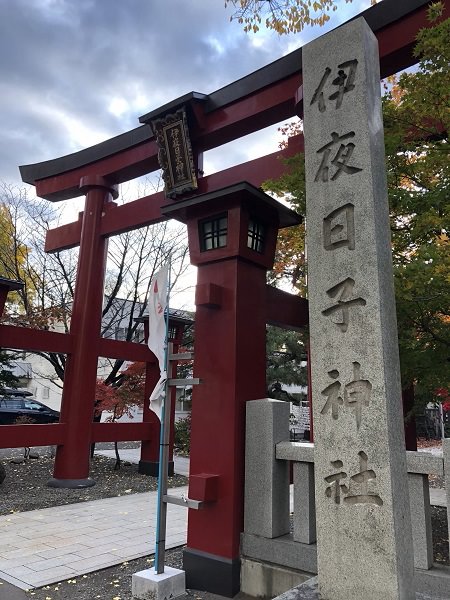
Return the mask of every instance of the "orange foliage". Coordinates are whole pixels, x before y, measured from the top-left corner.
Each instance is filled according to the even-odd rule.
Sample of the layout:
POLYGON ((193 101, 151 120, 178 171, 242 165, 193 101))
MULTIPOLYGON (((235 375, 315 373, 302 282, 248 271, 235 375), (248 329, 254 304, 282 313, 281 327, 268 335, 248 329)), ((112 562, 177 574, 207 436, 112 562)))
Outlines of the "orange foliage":
POLYGON ((144 401, 145 381, 145 363, 137 362, 133 362, 123 371, 119 380, 116 385, 107 385, 102 379, 97 379, 96 392, 96 400, 95 413, 97 415, 104 411, 112 414, 106 420, 110 422, 120 418, 125 415, 133 419, 133 409, 142 406, 144 401))

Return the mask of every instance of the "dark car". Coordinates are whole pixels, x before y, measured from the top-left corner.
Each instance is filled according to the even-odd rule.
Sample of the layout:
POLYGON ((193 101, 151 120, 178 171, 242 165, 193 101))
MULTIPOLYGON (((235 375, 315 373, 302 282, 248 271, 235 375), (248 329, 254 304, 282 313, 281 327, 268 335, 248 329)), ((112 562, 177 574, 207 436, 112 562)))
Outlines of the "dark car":
POLYGON ((25 390, 5 389, 5 388, 0 391, 0 425, 20 423, 37 423, 42 424, 59 422, 59 412, 54 410, 35 400, 30 392, 25 390))

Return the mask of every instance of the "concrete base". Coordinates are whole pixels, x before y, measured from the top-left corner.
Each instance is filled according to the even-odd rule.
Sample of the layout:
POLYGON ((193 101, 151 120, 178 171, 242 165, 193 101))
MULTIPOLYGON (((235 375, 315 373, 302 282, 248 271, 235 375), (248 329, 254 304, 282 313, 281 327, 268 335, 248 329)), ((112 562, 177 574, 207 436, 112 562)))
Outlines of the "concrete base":
POLYGON ((317 550, 315 544, 303 544, 298 542, 294 542, 292 534, 273 539, 263 538, 264 537, 244 533, 241 537, 241 556, 265 563, 274 564, 280 567, 310 573, 312 578, 317 573, 317 550))
POLYGON ((181 570, 169 567, 164 567, 164 573, 157 574, 154 568, 143 570, 132 575, 132 598, 138 600, 168 600, 184 594, 186 590, 185 581, 185 572, 181 570))
POLYGON ((311 574, 304 573, 275 565, 264 563, 246 558, 241 558, 241 592, 253 597, 262 598, 272 598, 306 581, 311 578, 311 574))
POLYGON ((60 479, 52 478, 47 482, 47 486, 53 488, 79 489, 87 488, 94 486, 96 482, 92 478, 78 479, 60 479))
POLYGON ((233 598, 240 590, 240 559, 227 559, 223 557, 187 548, 183 552, 183 565, 186 572, 186 583, 188 588, 202 591, 206 591, 229 598, 233 598))
POLYGON ((440 564, 435 563, 432 568, 428 570, 416 569, 414 581, 415 583, 415 589, 422 594, 424 599, 430 597, 434 599, 441 600, 443 599, 448 600, 450 599, 450 567, 440 564))
POLYGON ((318 589, 318 580, 317 576, 316 576, 276 597, 277 598, 273 600, 320 600, 318 589))
MULTIPOLYGON (((140 460, 138 466, 138 472, 141 474, 158 477, 159 471, 159 461, 146 461, 140 460)), ((174 461, 169 461, 168 466, 168 476, 170 477, 174 475, 174 461)))
MULTIPOLYGON (((318 586, 318 576, 312 578, 300 585, 291 589, 275 598, 274 600, 325 600, 319 595, 318 586)), ((443 596, 439 596, 423 594, 416 592, 416 600, 449 600, 449 595, 443 596)))

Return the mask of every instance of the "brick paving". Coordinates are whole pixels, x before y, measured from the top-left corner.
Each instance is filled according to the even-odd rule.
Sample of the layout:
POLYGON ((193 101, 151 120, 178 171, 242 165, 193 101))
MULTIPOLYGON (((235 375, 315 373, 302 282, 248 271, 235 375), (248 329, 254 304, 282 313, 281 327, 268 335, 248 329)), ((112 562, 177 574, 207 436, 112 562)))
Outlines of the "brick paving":
MULTIPOLYGON (((0 578, 24 590, 51 584, 153 553, 155 544, 157 492, 149 492, 19 513, 0 516, 0 578)), ((166 548, 172 548, 186 543, 187 509, 176 505, 168 505, 167 532, 166 548)), ((173 495, 187 495, 187 487, 170 490, 173 495)))

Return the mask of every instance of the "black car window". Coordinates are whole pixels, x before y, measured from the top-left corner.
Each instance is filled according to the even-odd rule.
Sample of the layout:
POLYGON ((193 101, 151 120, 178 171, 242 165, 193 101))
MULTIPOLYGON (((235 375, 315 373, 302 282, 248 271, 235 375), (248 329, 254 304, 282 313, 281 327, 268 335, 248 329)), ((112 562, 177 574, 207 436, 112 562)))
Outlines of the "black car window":
POLYGON ((24 402, 24 408, 30 410, 39 410, 44 407, 40 404, 32 400, 29 400, 25 399, 24 402))
POLYGON ((21 398, 16 398, 12 397, 14 398, 2 398, 0 403, 0 407, 4 409, 11 410, 19 410, 23 408, 23 399, 21 398))

